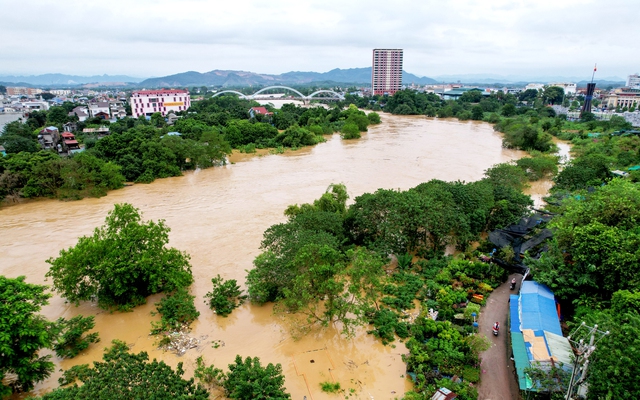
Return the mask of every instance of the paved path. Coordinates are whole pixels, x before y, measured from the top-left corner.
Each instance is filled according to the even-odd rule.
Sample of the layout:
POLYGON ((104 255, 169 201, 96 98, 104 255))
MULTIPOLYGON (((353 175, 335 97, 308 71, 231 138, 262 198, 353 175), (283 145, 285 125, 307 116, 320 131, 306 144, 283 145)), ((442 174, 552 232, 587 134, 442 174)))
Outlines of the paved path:
POLYGON ((489 297, 485 308, 481 310, 479 320, 479 333, 486 336, 492 345, 488 350, 480 354, 481 364, 481 380, 478 387, 479 400, 514 400, 520 398, 517 381, 514 372, 513 362, 509 358, 509 345, 507 341, 507 316, 509 309, 509 295, 517 292, 509 289, 511 279, 515 277, 518 282, 518 291, 521 275, 514 274, 509 276, 507 281, 493 291, 489 297), (494 337, 492 333, 492 326, 497 320, 500 324, 500 332, 498 337, 494 337))

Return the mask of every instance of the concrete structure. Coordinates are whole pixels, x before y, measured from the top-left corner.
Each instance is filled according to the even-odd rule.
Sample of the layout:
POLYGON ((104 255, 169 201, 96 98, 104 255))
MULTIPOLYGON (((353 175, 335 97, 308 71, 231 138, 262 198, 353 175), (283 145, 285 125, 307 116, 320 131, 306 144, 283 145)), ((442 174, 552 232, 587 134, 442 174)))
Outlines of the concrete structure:
POLYGON ((392 95, 401 89, 402 85, 403 49, 374 49, 372 63, 372 82, 371 86, 373 95, 392 95))
POLYGON ((606 104, 607 109, 615 109, 619 107, 622 108, 626 107, 629 109, 632 107, 639 108, 640 102, 640 89, 621 88, 616 90, 612 92, 604 98, 603 104, 606 104))
POLYGON ((627 87, 635 89, 640 89, 640 75, 637 73, 628 76, 626 84, 627 87))
POLYGON ((551 87, 559 87, 563 88, 565 95, 575 95, 577 90, 577 84, 573 83, 551 83, 546 86, 551 87))
POLYGON ((163 117, 172 111, 186 111, 190 106, 190 97, 187 90, 177 89, 160 89, 158 90, 148 90, 134 91, 131 96, 130 101, 133 118, 141 116, 150 116, 158 111, 163 117))

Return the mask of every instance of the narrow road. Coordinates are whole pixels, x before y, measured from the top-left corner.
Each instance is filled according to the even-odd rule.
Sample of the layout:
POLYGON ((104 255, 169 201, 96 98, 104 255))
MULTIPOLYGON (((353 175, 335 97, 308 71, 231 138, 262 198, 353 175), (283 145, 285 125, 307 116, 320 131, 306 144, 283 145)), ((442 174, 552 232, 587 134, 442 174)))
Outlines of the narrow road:
POLYGON ((485 335, 492 344, 488 350, 480 354, 481 364, 481 378, 478 388, 479 400, 514 400, 520 398, 513 363, 509 358, 510 345, 507 341, 508 332, 507 317, 509 310, 509 294, 515 294, 519 287, 522 276, 518 274, 511 274, 507 281, 493 291, 489 297, 485 308, 481 310, 479 320, 479 334, 485 335), (500 332, 498 337, 493 336, 492 327, 497 320, 500 324, 500 332), (509 283, 512 278, 516 278, 518 285, 515 290, 511 292, 509 283))

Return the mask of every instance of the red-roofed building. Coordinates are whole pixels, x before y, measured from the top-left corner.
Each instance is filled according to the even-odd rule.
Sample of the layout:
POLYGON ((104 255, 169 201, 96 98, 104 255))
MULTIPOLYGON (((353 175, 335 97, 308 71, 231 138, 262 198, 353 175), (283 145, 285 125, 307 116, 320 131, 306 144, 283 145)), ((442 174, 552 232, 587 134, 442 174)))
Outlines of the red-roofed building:
POLYGON ((190 106, 190 96, 188 90, 178 89, 160 89, 158 90, 142 90, 133 92, 130 99, 131 110, 134 117, 145 116, 150 116, 158 111, 163 117, 172 111, 186 111, 190 106))
POLYGON ((251 118, 255 118, 257 116, 255 115, 272 116, 273 114, 274 113, 268 111, 265 107, 261 106, 259 107, 253 107, 249 110, 249 114, 251 118))

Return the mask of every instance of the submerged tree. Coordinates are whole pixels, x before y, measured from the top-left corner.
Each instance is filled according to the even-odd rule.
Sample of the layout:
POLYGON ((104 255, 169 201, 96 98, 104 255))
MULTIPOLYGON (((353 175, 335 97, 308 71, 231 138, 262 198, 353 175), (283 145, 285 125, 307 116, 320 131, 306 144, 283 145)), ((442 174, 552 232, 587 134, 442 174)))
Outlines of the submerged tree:
POLYGON ((126 203, 116 205, 106 218, 104 226, 95 229, 93 235, 81 237, 76 245, 66 250, 61 250, 59 258, 46 260, 52 266, 46 276, 53 278, 53 288, 69 301, 77 304, 81 301, 97 299, 99 306, 104 308, 115 307, 126 309, 144 303, 146 296, 164 291, 171 291, 190 285, 193 280, 188 255, 174 248, 167 248, 169 229, 162 219, 158 222, 142 222, 139 210, 126 203))
POLYGON ((150 362, 146 351, 136 354, 130 353, 126 343, 116 340, 110 348, 106 349, 102 362, 95 362, 92 368, 86 364, 75 366, 64 372, 60 382, 63 387, 43 396, 44 400, 59 400, 89 398, 97 400, 123 400, 148 398, 168 400, 176 399, 193 400, 205 400, 209 399, 209 393, 192 379, 186 380, 182 378, 184 372, 181 361, 175 371, 163 362, 154 360, 150 362))

